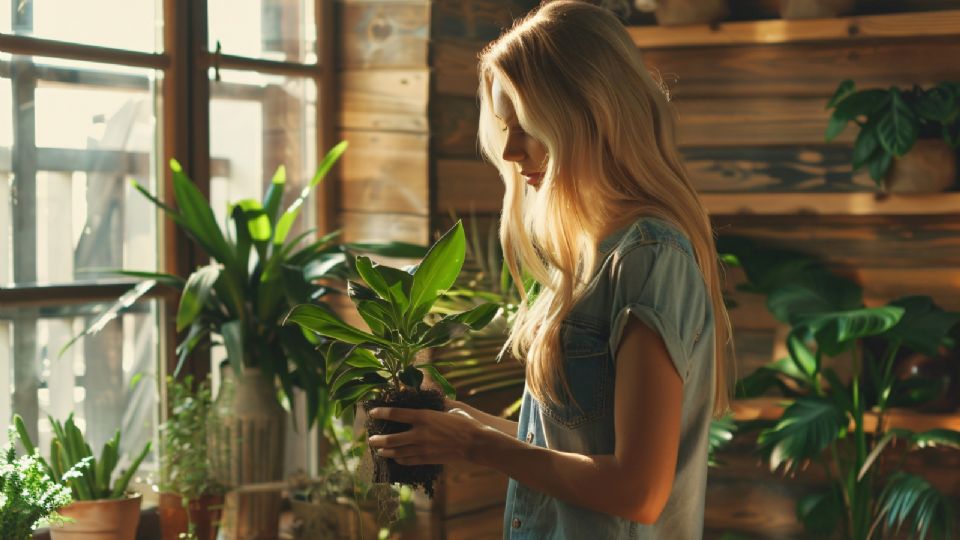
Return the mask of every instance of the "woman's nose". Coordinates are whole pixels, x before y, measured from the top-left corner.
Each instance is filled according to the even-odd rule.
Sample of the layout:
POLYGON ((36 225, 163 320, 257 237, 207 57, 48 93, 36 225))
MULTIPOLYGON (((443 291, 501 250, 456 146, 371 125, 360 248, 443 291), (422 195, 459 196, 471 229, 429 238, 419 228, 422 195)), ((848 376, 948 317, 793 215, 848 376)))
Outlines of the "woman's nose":
POLYGON ((511 134, 508 137, 503 149, 502 158, 506 161, 518 162, 523 160, 526 155, 522 143, 517 135, 511 134))

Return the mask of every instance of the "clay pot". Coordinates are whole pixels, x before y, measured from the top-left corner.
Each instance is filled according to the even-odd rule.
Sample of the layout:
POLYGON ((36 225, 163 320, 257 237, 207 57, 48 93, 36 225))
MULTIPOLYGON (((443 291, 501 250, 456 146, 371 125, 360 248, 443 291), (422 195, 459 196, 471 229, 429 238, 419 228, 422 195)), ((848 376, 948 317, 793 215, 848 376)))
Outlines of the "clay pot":
POLYGON ((328 502, 321 503, 291 500, 291 505, 294 515, 294 540, 303 540, 325 539, 334 540, 351 540, 363 538, 377 538, 379 527, 372 511, 362 509, 359 514, 356 509, 345 504, 339 504, 328 502))
POLYGON ((190 521, 194 524, 198 540, 214 540, 216 536, 223 502, 223 498, 219 496, 205 496, 196 500, 191 500, 185 509, 182 496, 172 493, 161 493, 159 503, 158 510, 162 540, 179 540, 180 533, 187 533, 190 521))
POLYGON ((74 521, 50 528, 51 540, 134 540, 140 520, 141 495, 137 495, 128 498, 90 501, 76 501, 57 512, 62 516, 74 521))
POLYGON ((803 19, 834 18, 851 12, 855 5, 855 0, 780 0, 780 14, 783 19, 803 19))
POLYGON ((884 185, 887 192, 894 193, 936 193, 945 191, 953 186, 957 178, 956 152, 942 139, 919 139, 904 156, 894 159, 890 169, 884 179, 884 185))
POLYGON ((658 24, 665 26, 673 26, 694 24, 713 23, 725 19, 729 14, 729 5, 728 0, 658 0, 655 15, 658 24))

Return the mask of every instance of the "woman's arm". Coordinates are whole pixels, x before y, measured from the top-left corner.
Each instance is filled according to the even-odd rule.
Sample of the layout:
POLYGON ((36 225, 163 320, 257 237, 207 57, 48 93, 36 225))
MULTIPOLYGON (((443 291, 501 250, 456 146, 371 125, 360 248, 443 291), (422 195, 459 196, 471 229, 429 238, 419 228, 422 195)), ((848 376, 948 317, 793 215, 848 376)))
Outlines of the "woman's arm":
POLYGON ((660 336, 638 320, 631 319, 624 333, 617 357, 615 403, 616 446, 614 454, 592 456, 556 451, 527 444, 496 429, 485 426, 466 412, 455 414, 399 409, 378 409, 371 412, 374 417, 414 424, 411 430, 400 434, 370 437, 370 442, 384 457, 392 457, 402 464, 442 463, 464 459, 497 469, 527 486, 573 504, 643 523, 652 523, 657 520, 670 494, 676 467, 680 428, 682 384, 660 336))
POLYGON ((448 399, 446 402, 447 406, 445 410, 450 411, 457 409, 463 410, 470 416, 478 420, 483 424, 496 430, 512 437, 516 437, 518 430, 518 423, 495 415, 490 414, 475 408, 462 402, 448 399))

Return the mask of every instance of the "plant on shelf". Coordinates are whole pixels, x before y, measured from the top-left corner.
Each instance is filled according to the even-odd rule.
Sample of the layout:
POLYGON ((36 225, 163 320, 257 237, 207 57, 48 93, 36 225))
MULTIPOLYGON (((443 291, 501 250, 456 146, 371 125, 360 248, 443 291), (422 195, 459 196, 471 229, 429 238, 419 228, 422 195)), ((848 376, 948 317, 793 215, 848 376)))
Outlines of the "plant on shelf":
POLYGON ((859 131, 853 147, 852 162, 854 171, 866 166, 872 179, 879 185, 897 191, 944 191, 956 181, 955 151, 960 144, 960 83, 947 82, 925 89, 915 85, 910 91, 897 88, 857 90, 852 80, 843 80, 827 104, 827 108, 833 110, 826 131, 826 140, 831 141, 844 131, 851 121, 858 125, 859 131), (923 159, 905 165, 899 161, 911 152, 922 153, 923 159), (934 161, 934 165, 921 165, 926 161, 934 161), (915 178, 924 175, 931 178, 915 178), (904 170, 895 176, 899 169, 904 170))
MULTIPOLYGON (((72 502, 70 489, 51 478, 36 452, 19 457, 16 456, 15 444, 18 439, 17 431, 11 427, 8 434, 8 443, 4 446, 0 463, 0 529, 5 540, 27 540, 31 538, 31 531, 45 523, 58 524, 62 521, 57 511, 72 502)), ((80 474, 79 469, 86 464, 81 464, 64 473, 68 478, 80 474)))
POLYGON ((214 477, 208 453, 208 432, 207 425, 212 403, 210 387, 206 382, 195 383, 191 375, 179 380, 167 377, 167 391, 170 414, 160 427, 161 471, 159 512, 161 519, 161 531, 163 540, 175 540, 184 537, 200 540, 212 540, 216 535, 216 524, 225 486, 214 477))
POLYGON ((73 521, 51 530, 52 537, 56 539, 61 531, 65 533, 79 533, 92 530, 104 532, 110 531, 118 539, 133 540, 139 522, 141 496, 128 494, 129 482, 150 450, 151 444, 147 443, 122 474, 114 480, 114 472, 120 461, 119 451, 121 437, 119 429, 104 445, 98 461, 71 414, 64 423, 49 417, 54 436, 51 440, 49 460, 41 458, 28 434, 25 424, 19 415, 14 416, 14 424, 23 445, 28 455, 35 455, 50 478, 69 487, 75 502, 61 509, 61 515, 73 521), (106 523, 106 515, 117 518, 113 523, 106 523))
POLYGON ((796 512, 809 532, 823 538, 841 530, 844 538, 855 540, 883 538, 906 526, 913 538, 948 537, 954 526, 953 500, 939 492, 923 477, 901 470, 906 455, 914 449, 932 446, 960 447, 960 432, 944 429, 921 432, 888 427, 887 415, 903 384, 894 374, 894 358, 903 346, 932 355, 955 345, 955 334, 960 314, 942 311, 928 296, 908 296, 879 307, 864 307, 861 288, 856 283, 836 275, 810 256, 741 243, 725 248, 736 255, 750 280, 743 289, 767 295, 767 305, 773 316, 791 326, 785 342, 789 356, 765 366, 738 383, 740 397, 750 397, 777 386, 785 388, 794 399, 776 422, 759 432, 758 447, 771 469, 797 473, 812 463, 822 467, 830 484, 828 490, 799 499, 796 512), (847 380, 825 361, 829 356, 834 363, 848 359, 852 374, 847 380), (883 343, 881 356, 873 355, 861 342, 868 337, 883 343), (883 460, 895 466, 879 467, 883 460))
MULTIPOLYGON (((451 397, 454 389, 433 364, 415 364, 421 352, 446 345, 467 331, 481 329, 493 319, 500 307, 486 302, 463 312, 440 316, 429 313, 441 294, 452 286, 461 270, 465 256, 465 237, 462 224, 458 223, 433 245, 412 273, 388 266, 375 264, 365 256, 356 258, 356 270, 366 285, 350 282, 349 295, 370 330, 352 327, 323 306, 308 304, 298 305, 286 316, 286 324, 295 323, 303 329, 329 339, 324 349, 326 383, 336 410, 343 411, 362 401, 365 409, 382 406, 444 410, 444 393, 423 387, 426 373, 451 397)), ((376 481, 400 482, 423 487, 430 496, 433 492, 433 483, 442 468, 434 465, 402 466, 393 461, 374 456, 374 477, 376 481)), ((368 434, 393 433, 403 431, 410 427, 392 422, 367 419, 368 434)))

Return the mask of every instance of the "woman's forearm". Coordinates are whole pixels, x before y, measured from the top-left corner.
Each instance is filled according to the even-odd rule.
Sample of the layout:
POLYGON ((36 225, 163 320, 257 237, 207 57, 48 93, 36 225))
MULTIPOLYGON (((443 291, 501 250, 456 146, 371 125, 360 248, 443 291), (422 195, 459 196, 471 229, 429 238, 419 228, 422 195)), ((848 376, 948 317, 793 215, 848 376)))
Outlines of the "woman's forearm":
POLYGON ((476 408, 459 401, 451 400, 447 400, 447 410, 455 408, 460 408, 479 421, 483 424, 511 437, 516 437, 518 432, 518 423, 498 416, 487 413, 476 408))
POLYGON ((620 465, 615 455, 588 456, 574 453, 561 452, 528 444, 498 432, 486 429, 477 434, 469 460, 480 465, 495 468, 528 487, 569 503, 642 523, 654 523, 663 507, 655 502, 655 497, 645 489, 645 482, 632 479, 620 465))

